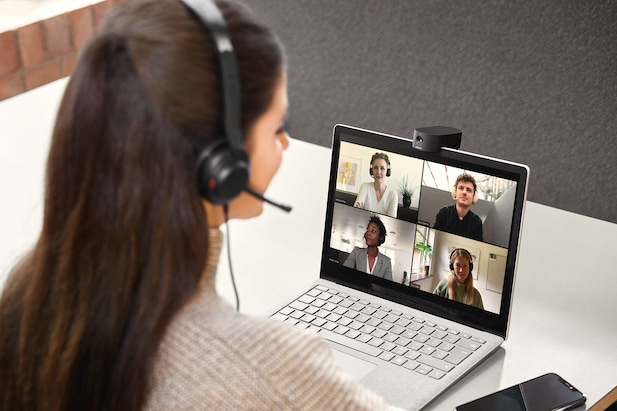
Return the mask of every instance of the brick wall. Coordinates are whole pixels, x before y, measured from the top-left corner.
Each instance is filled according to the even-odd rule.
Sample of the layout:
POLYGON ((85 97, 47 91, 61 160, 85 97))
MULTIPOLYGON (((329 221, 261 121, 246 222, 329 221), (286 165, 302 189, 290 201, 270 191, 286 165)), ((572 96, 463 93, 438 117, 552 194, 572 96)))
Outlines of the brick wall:
POLYGON ((12 30, 0 33, 0 101, 69 75, 74 67, 78 53, 96 29, 104 16, 116 5, 129 0, 105 0, 94 4, 40 21, 12 30))

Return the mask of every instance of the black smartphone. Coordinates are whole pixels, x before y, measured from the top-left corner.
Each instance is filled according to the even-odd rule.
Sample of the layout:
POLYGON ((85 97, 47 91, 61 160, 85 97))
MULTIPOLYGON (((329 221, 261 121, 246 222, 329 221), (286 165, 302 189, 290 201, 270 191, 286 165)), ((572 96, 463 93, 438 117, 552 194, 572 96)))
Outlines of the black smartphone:
POLYGON ((458 411, 489 411, 493 410, 506 411, 563 411, 585 404, 586 397, 577 389, 555 373, 549 373, 538 377, 459 406, 454 409, 458 411))

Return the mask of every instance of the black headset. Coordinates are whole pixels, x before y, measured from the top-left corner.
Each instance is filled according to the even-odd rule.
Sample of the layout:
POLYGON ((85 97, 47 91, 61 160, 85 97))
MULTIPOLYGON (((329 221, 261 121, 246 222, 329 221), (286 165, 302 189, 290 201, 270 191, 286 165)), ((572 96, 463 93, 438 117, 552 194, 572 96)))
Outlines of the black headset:
MULTIPOLYGON (((386 158, 387 159, 383 159, 387 162, 387 171, 386 175, 387 177, 391 176, 391 166, 389 158, 386 158)), ((371 159, 369 171, 370 175, 373 176, 373 172, 372 168, 373 162, 373 156, 371 159)), ((380 153, 375 153, 378 154, 380 153)), ((387 155, 385 156, 387 157, 387 155)))
POLYGON ((452 260, 453 254, 458 250, 464 251, 468 255, 469 259, 469 269, 470 273, 472 272, 473 268, 472 256, 468 250, 461 248, 455 248, 451 253, 449 259, 449 266, 450 270, 454 271, 454 268, 452 260))
POLYGON ((212 36, 218 55, 222 88, 224 123, 223 135, 216 138, 205 147, 197 157, 196 169, 198 189, 202 197, 215 204, 227 204, 239 195, 247 186, 251 169, 249 157, 242 144, 241 107, 241 90, 238 66, 236 56, 227 29, 227 25, 222 13, 216 4, 211 0, 180 0, 201 23, 212 36))

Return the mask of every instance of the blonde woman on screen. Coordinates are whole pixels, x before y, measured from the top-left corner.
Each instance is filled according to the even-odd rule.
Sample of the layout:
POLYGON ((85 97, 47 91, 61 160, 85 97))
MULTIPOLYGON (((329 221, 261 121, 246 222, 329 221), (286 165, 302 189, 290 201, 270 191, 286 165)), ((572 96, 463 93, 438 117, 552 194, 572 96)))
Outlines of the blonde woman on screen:
POLYGON ((472 274, 473 266, 471 254, 466 249, 456 249, 451 253, 449 262, 450 272, 448 277, 440 281, 433 293, 447 298, 479 308, 484 309, 482 298, 479 292, 473 285, 473 276, 472 274))
POLYGON ((375 182, 371 183, 365 183, 361 186, 353 206, 396 218, 398 206, 398 193, 393 189, 386 185, 386 177, 391 176, 391 166, 390 161, 385 153, 375 153, 371 159, 369 171, 375 182))

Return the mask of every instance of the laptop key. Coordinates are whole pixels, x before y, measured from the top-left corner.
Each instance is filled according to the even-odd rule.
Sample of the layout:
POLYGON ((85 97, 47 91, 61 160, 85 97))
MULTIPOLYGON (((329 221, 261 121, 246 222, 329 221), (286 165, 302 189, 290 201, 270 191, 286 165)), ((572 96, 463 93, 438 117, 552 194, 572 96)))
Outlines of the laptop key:
POLYGON ((295 318, 296 319, 300 319, 305 313, 301 311, 296 311, 298 310, 294 311, 288 316, 295 318))
POLYGON ((314 297, 310 296, 305 294, 299 298, 298 297, 298 301, 308 304, 312 303, 315 299, 314 297))
POLYGON ((449 355, 444 360, 454 365, 458 365, 470 355, 472 354, 472 351, 456 346, 451 350, 449 355))
POLYGON ((380 319, 383 319, 388 316, 387 312, 384 311, 380 309, 381 310, 377 310, 373 315, 373 317, 380 319))
POLYGON ((455 346, 455 345, 450 343, 444 342, 437 347, 441 350, 448 352, 452 350, 455 346))
POLYGON ((333 330, 333 331, 339 334, 343 334, 347 333, 350 329, 346 327, 339 325, 333 330))
POLYGON ((375 330, 371 332, 371 335, 378 338, 384 338, 387 334, 387 332, 382 330, 376 329, 375 330))
POLYGON ((318 308, 314 306, 309 306, 304 310, 305 312, 310 314, 314 314, 319 311, 319 308, 318 308))
POLYGON ((372 318, 365 323, 369 325, 370 326, 377 327, 382 321, 378 319, 374 318, 372 318))
POLYGON ((424 334, 426 335, 430 335, 435 331, 434 329, 430 327, 424 326, 419 331, 424 334))
POLYGON ((409 330, 405 330, 401 335, 402 337, 410 340, 414 338, 417 334, 417 332, 409 330))
POLYGON ((392 351, 393 353, 398 355, 401 356, 405 355, 409 350, 409 349, 400 346, 396 346, 392 351))
POLYGON ((360 322, 365 323, 369 320, 370 320, 370 316, 367 315, 362 313, 360 313, 356 316, 356 320, 360 322))
POLYGON ((396 322, 397 325, 404 327, 408 326, 411 321, 412 320, 410 320, 403 318, 399 318, 396 322))
POLYGON ((307 304, 297 300, 288 305, 292 308, 294 308, 297 310, 303 311, 304 310, 308 307, 308 304, 307 304))
POLYGON ((317 318, 311 322, 313 323, 312 324, 318 327, 320 327, 327 323, 327 320, 326 320, 322 318, 317 318))
POLYGON ((334 330, 338 325, 335 323, 328 321, 322 326, 322 327, 327 330, 334 330))
POLYGON ((396 357, 395 356, 395 355, 389 352, 383 352, 377 357, 385 361, 389 361, 396 357))
POLYGON ((435 348, 428 346, 424 346, 418 351, 423 354, 429 355, 433 354, 436 350, 435 348))
POLYGON ((309 290, 306 294, 312 297, 315 297, 321 293, 321 291, 316 288, 312 288, 314 289, 309 290))
POLYGON ((433 369, 432 368, 422 364, 421 364, 414 370, 417 372, 424 375, 428 375, 433 369))
POLYGON ((416 360, 420 355, 418 352, 414 351, 409 351, 404 354, 404 356, 407 358, 412 360, 416 360))
POLYGON ((463 339, 462 339, 458 341, 457 340, 456 345, 461 347, 467 349, 474 351, 478 349, 480 346, 480 344, 469 340, 463 339))
POLYGON ((351 338, 354 339, 360 336, 361 334, 360 332, 352 329, 349 330, 349 331, 345 333, 346 336, 351 338))
POLYGON ((334 304, 339 304, 344 299, 339 296, 331 296, 328 301, 334 304))
POLYGON ((300 318, 300 319, 305 322, 310 323, 317 318, 313 315, 306 313, 300 318))
POLYGON ((454 344, 455 343, 459 340, 460 340, 460 338, 454 335, 448 335, 443 339, 445 342, 454 344))
POLYGON ((437 350, 431 354, 431 356, 440 360, 443 360, 448 354, 447 352, 439 350, 437 350))
POLYGON ((346 346, 357 351, 359 351, 374 357, 376 357, 380 355, 382 351, 376 347, 372 346, 339 334, 326 330, 321 330, 318 334, 319 336, 332 342, 346 346))
POLYGON ((433 369, 428 375, 428 376, 438 380, 442 378, 445 374, 445 373, 439 370, 433 369))
POLYGON ((439 370, 447 372, 451 371, 455 367, 451 364, 446 362, 424 354, 422 354, 415 360, 423 364, 439 370))
POLYGON ((391 351, 397 347, 395 343, 385 341, 384 343, 380 345, 380 348, 383 350, 387 351, 391 351))
POLYGON ((447 335, 448 334, 442 331, 437 331, 432 334, 432 337, 438 339, 442 339, 446 337, 447 335))
POLYGON ((353 321, 347 326, 350 328, 356 330, 360 330, 363 326, 363 324, 357 321, 353 321))
POLYGON ((328 302, 325 304, 324 304, 322 308, 328 311, 330 311, 334 310, 337 306, 335 304, 328 302))
POLYGON ((411 370, 415 370, 420 364, 418 362, 411 360, 409 360, 403 364, 403 367, 411 370))
POLYGON ((338 323, 344 326, 349 326, 352 322, 352 320, 348 318, 344 317, 342 317, 336 321, 338 323))
POLYGON ((356 337, 357 340, 363 343, 368 343, 373 337, 369 336, 371 335, 361 333, 360 335, 356 337))
POLYGON ((284 315, 287 316, 294 311, 292 307, 287 306, 280 310, 279 312, 284 315))
POLYGON ((331 310, 335 313, 340 315, 344 315, 348 310, 347 308, 341 306, 337 306, 334 310, 331 310))
POLYGON ((376 338, 373 338, 367 343, 375 347, 378 347, 384 343, 384 340, 380 339, 375 337, 376 338))

